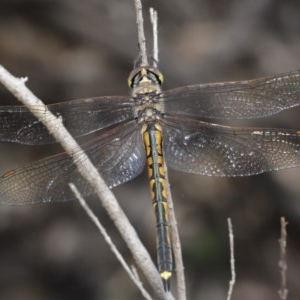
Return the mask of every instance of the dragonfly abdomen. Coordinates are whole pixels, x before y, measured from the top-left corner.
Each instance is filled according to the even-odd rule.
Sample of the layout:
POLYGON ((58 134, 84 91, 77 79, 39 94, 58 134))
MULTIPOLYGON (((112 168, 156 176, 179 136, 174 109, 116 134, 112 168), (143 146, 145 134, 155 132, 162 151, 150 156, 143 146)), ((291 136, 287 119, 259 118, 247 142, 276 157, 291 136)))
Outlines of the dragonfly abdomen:
POLYGON ((163 153, 162 148, 162 130, 160 125, 155 122, 148 122, 143 125, 142 129, 143 139, 146 151, 148 174, 153 208, 156 221, 157 233, 157 251, 158 269, 163 281, 164 286, 167 291, 170 287, 170 279, 172 275, 172 255, 168 217, 168 211, 167 194, 165 174, 163 153))

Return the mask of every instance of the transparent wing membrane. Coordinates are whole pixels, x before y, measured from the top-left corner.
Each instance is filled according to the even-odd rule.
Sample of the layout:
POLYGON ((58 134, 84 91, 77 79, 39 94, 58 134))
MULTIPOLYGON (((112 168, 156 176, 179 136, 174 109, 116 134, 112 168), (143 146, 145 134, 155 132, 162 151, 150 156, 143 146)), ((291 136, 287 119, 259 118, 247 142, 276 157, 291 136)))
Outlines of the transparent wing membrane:
POLYGON ((293 72, 246 81, 201 84, 176 88, 162 93, 160 100, 164 102, 164 113, 171 115, 177 115, 179 114, 197 117, 223 119, 246 119, 266 117, 280 112, 286 109, 300 105, 300 74, 298 70, 293 72))
MULTIPOLYGON (((58 117, 62 118, 64 124, 70 133, 75 137, 83 136, 110 126, 133 117, 132 109, 133 101, 130 97, 98 97, 71 101, 49 105, 47 107, 50 111, 58 117)), ((40 121, 24 106, 4 106, 0 108, 1 131, 0 132, 0 141, 6 141, 32 145, 39 145, 52 143, 56 142, 54 138, 40 121)), ((44 109, 38 107, 35 109, 44 109)))
MULTIPOLYGON (((0 182, 0 202, 10 204, 23 204, 43 202, 57 202, 70 200, 74 198, 73 194, 69 190, 68 183, 73 182, 80 190, 83 195, 88 195, 94 192, 83 178, 82 178, 72 160, 65 152, 57 155, 40 160, 22 168, 9 172, 1 177, 0 182)), ((104 132, 97 138, 87 144, 83 145, 83 149, 94 164, 109 187, 113 187, 128 181, 140 174, 144 168, 145 162, 145 157, 144 148, 139 130, 135 121, 126 123, 122 123, 104 132)), ((79 159, 84 159, 78 154, 79 159)))
POLYGON ((167 164, 170 168, 189 173, 212 176, 247 176, 261 173, 269 171, 300 166, 300 131, 279 129, 253 128, 235 128, 194 120, 175 117, 166 117, 163 123, 164 127, 164 153, 167 164))

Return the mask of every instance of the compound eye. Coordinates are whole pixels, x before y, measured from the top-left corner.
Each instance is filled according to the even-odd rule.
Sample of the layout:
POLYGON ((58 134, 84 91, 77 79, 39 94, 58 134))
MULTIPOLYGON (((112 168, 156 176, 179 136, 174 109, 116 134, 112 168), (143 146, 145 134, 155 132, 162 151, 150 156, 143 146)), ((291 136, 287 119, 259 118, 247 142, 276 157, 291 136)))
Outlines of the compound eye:
POLYGON ((133 82, 132 78, 133 77, 129 76, 127 82, 128 86, 131 88, 132 88, 133 82))
POLYGON ((164 78, 162 74, 159 70, 158 68, 152 68, 148 70, 150 71, 148 72, 151 72, 155 77, 159 85, 163 85, 162 84, 164 80, 164 78))
POLYGON ((159 72, 157 75, 158 75, 158 78, 160 85, 163 84, 164 80, 164 78, 163 74, 159 72))
POLYGON ((135 68, 137 69, 132 70, 128 77, 127 83, 130 88, 132 88, 134 84, 134 79, 140 71, 140 68, 135 68))

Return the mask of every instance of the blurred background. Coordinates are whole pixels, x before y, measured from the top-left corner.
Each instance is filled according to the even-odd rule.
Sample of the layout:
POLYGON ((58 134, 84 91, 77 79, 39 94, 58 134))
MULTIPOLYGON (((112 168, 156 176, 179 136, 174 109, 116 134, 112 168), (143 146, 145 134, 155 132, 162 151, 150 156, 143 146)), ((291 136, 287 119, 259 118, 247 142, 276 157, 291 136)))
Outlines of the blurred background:
MULTIPOLYGON (((288 277, 289 299, 300 299, 300 169, 295 168, 246 178, 210 178, 169 171, 182 245, 188 295, 188 299, 225 300, 230 276, 227 218, 231 216, 234 228, 237 281, 232 299, 277 300, 280 280, 278 265, 279 254, 278 243, 281 216, 285 216, 288 222, 288 277)), ((51 103, 94 96, 128 94, 127 77, 137 56, 137 33, 133 0, 88 0, 84 1, 68 0, 2 0, 0 4, 0 63, 16 76, 29 76, 28 87, 46 103, 51 103)), ((152 1, 143 1, 148 39, 151 45, 151 30, 148 14, 150 5, 159 11, 159 46, 160 68, 165 77, 165 89, 193 83, 242 80, 298 69, 300 48, 300 1, 255 0, 152 1)), ((0 205, 0 300, 121 299, 142 299, 77 201, 65 203, 46 204, 17 207, 0 205)), ((113 190, 147 248, 156 262, 155 229, 146 172, 136 179, 113 190)), ((50 147, 32 147, 0 143, 0 173, 57 152, 50 147)), ((298 129, 300 110, 296 108, 250 125, 298 129)), ((133 264, 131 255, 98 201, 90 197, 91 205, 128 261, 133 264)), ((16 100, 1 85, 0 90, 0 105, 17 104, 16 100)), ((172 280, 173 289, 177 283, 172 280)))

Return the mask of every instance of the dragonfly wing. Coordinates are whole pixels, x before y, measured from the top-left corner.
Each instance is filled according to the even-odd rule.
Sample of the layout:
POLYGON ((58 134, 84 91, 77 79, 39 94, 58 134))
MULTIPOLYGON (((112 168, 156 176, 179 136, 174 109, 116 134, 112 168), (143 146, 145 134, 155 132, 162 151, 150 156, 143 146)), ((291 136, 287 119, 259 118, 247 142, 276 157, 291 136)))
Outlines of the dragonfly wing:
POLYGON ((276 129, 234 128, 188 119, 173 117, 166 117, 163 123, 164 131, 164 152, 167 164, 171 168, 190 173, 212 176, 248 176, 274 170, 299 166, 300 164, 300 131, 292 130, 276 129))
MULTIPOLYGON (((57 202, 70 200, 74 197, 69 188, 68 183, 73 182, 85 196, 94 193, 92 189, 86 181, 82 178, 73 162, 72 158, 65 153, 59 154, 36 162, 23 168, 8 172, 1 177, 0 182, 0 202, 7 204, 24 204, 42 202, 57 202)), ((144 168, 145 162, 145 152, 138 126, 134 120, 130 122, 124 123, 107 130, 92 141, 84 145, 83 148, 100 173, 106 183, 109 187, 113 187, 128 181, 140 174, 144 168)), ((78 159, 84 159, 79 153, 78 159)))
MULTIPOLYGON (((133 113, 132 106, 133 102, 130 97, 100 97, 96 98, 90 98, 59 103, 48 105, 47 108, 58 117, 61 117, 65 126, 74 137, 78 137, 83 136, 133 117, 133 113)), ((48 144, 56 142, 53 137, 42 123, 24 106, 0 106, 0 118, 1 122, 0 131, 0 141, 6 141, 32 145, 37 145, 48 144)), ((45 108, 36 107, 37 110, 45 108)))
POLYGON ((234 82, 214 83, 194 85, 176 88, 162 93, 160 97, 164 104, 164 109, 165 113, 173 115, 183 114, 197 117, 227 119, 248 119, 266 117, 280 112, 286 109, 300 105, 300 71, 296 71, 288 73, 251 80, 234 82))

